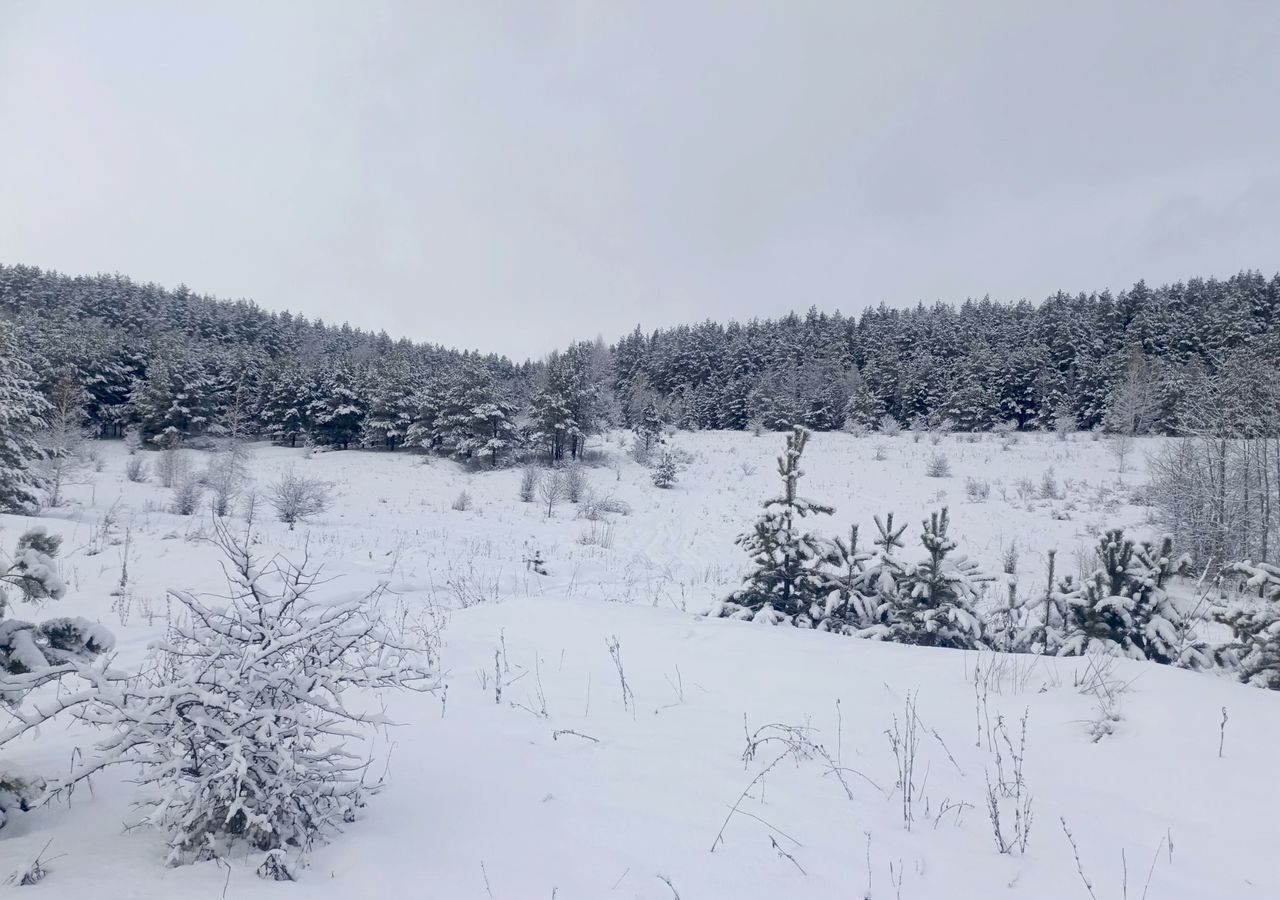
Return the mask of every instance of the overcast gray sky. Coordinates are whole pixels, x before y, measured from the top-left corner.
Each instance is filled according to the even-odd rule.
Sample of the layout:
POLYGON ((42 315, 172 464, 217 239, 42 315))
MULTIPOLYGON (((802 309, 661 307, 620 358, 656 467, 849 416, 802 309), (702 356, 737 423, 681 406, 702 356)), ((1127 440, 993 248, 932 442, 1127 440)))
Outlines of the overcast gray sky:
POLYGON ((940 2, 936 3, 674 2, 242 3, 0 2, 0 259, 79 273, 109 271, 436 342, 535 357, 571 339, 698 320, 774 315, 812 305, 829 310, 979 296, 1013 299, 1258 268, 1271 275, 1280 264, 1280 2, 940 2))

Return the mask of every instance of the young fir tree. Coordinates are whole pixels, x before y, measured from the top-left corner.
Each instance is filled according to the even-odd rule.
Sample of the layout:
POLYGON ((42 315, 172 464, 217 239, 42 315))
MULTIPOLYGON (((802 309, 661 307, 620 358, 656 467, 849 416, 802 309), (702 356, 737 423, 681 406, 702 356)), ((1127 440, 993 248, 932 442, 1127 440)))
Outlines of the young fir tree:
POLYGON ((832 508, 801 498, 798 493, 798 482, 804 474, 799 465, 810 433, 797 425, 787 437, 785 453, 778 458, 778 472, 784 487, 783 495, 764 504, 764 512, 751 531, 740 536, 737 542, 752 558, 754 569, 745 577, 743 585, 715 610, 716 614, 773 624, 791 624, 810 628, 823 619, 829 585, 824 566, 830 550, 822 539, 802 529, 801 520, 810 515, 831 514, 832 508))
POLYGON ((1236 600, 1230 604, 1223 616, 1223 621, 1232 628, 1233 637, 1229 655, 1237 666, 1242 681, 1261 687, 1280 690, 1280 566, 1262 563, 1240 562, 1227 567, 1227 574, 1243 577, 1246 591, 1257 591, 1258 597, 1236 600))
POLYGON ((670 450, 664 450, 660 455, 653 470, 651 478, 653 484, 657 487, 665 489, 672 487, 678 478, 678 464, 675 456, 670 450))
POLYGON ((1195 668, 1207 667, 1211 661, 1203 643, 1197 639, 1190 619, 1182 613, 1169 597, 1165 587, 1177 567, 1172 557, 1172 539, 1165 536, 1158 549, 1145 542, 1138 544, 1124 537, 1122 529, 1111 529, 1102 536, 1097 552, 1100 566, 1079 588, 1061 597, 1065 602, 1065 621, 1062 638, 1047 648, 1061 657, 1099 653, 1195 668))
POLYGON ((944 508, 923 523, 921 539, 927 556, 897 581, 896 590, 882 593, 883 638, 893 641, 923 646, 972 649, 982 646, 983 633, 981 620, 974 607, 977 597, 976 585, 988 579, 980 573, 975 563, 963 556, 953 555, 957 543, 948 535, 949 519, 948 509, 944 508))
POLYGON ((823 615, 815 627, 820 630, 846 634, 856 634, 875 623, 877 580, 868 567, 868 563, 875 559, 875 555, 859 548, 859 527, 853 525, 847 540, 840 536, 833 540, 827 555, 828 570, 827 575, 828 592, 823 615))
POLYGON ((22 511, 38 504, 41 478, 34 465, 49 456, 39 442, 39 435, 48 425, 47 417, 51 410, 50 404, 37 392, 34 372, 28 364, 18 357, 16 342, 9 327, 0 319, 0 511, 22 511))

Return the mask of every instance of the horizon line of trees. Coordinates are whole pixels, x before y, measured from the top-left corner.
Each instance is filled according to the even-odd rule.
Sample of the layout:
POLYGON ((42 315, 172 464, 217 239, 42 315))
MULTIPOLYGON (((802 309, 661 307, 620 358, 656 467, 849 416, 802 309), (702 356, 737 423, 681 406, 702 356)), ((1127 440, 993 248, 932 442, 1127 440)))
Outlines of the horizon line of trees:
POLYGON ((172 291, 116 275, 70 277, 28 266, 0 266, 0 319, 7 320, 19 359, 32 373, 40 397, 100 438, 118 437, 134 429, 148 446, 170 446, 204 436, 265 437, 287 445, 424 449, 499 466, 518 448, 534 448, 555 462, 579 456, 588 437, 612 425, 761 430, 871 428, 883 423, 961 430, 1102 428, 1127 433, 1183 434, 1195 430, 1189 416, 1204 405, 1195 388, 1227 372, 1271 366, 1280 358, 1280 278, 1247 271, 1223 280, 1198 278, 1151 290, 1142 282, 1122 293, 1056 294, 1040 304, 975 301, 900 309, 880 305, 853 316, 817 311, 743 323, 703 323, 644 333, 639 328, 610 346, 601 340, 576 342, 536 364, 422 344, 195 294, 184 286, 172 291))

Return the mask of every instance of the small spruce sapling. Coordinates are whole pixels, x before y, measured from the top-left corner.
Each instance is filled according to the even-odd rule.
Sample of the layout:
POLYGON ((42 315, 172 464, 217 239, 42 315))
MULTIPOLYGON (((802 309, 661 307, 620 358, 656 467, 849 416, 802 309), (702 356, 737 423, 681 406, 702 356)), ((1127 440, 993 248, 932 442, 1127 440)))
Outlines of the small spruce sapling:
POLYGON ((803 427, 795 426, 787 436, 785 453, 778 458, 778 472, 784 487, 783 495, 764 503, 764 512, 751 531, 739 537, 737 542, 752 558, 753 568, 737 591, 713 608, 712 614, 772 624, 792 624, 802 627, 812 627, 823 619, 830 586, 825 568, 830 548, 818 537, 802 529, 800 520, 808 516, 830 514, 833 508, 799 497, 797 484, 804 474, 799 465, 810 434, 803 427))
POLYGON ((975 609, 978 583, 992 580, 981 573, 976 564, 962 556, 953 555, 957 543, 948 535, 949 521, 948 509, 944 508, 923 523, 921 542, 928 554, 898 584, 896 591, 887 597, 887 639, 902 643, 949 648, 974 649, 982 646, 983 632, 981 619, 975 609))
POLYGON ((657 487, 665 489, 672 487, 678 478, 678 467, 675 455, 669 450, 664 449, 660 455, 651 475, 652 483, 657 487))
POLYGON ((829 591, 823 616, 815 625, 820 630, 849 634, 855 634, 875 624, 876 600, 876 579, 866 564, 876 556, 859 548, 859 527, 855 525, 850 528, 849 538, 837 537, 832 543, 827 559, 829 591))

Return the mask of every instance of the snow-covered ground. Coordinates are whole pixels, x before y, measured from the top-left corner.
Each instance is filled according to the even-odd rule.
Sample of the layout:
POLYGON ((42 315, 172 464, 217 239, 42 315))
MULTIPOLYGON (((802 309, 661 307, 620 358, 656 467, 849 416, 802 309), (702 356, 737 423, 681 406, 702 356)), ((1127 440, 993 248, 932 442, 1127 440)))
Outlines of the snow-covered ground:
MULTIPOLYGON (((372 747, 388 783, 346 833, 312 853, 297 885, 264 882, 252 874, 261 854, 166 870, 161 835, 123 829, 136 788, 121 769, 60 805, 16 816, 0 835, 0 879, 47 845, 51 873, 30 896, 89 898, 258 897, 607 898, 1089 898, 1064 821, 1096 898, 1280 897, 1280 871, 1272 860, 1280 795, 1273 754, 1280 743, 1280 696, 1221 678, 1125 661, 1053 660, 917 648, 698 617, 737 583, 748 561, 733 542, 776 489, 781 435, 702 433, 672 439, 691 458, 674 490, 658 491, 613 437, 601 443, 591 487, 629 502, 632 512, 603 524, 517 501, 518 470, 470 473, 457 464, 407 455, 254 448, 253 472, 261 485, 289 466, 335 483, 335 506, 294 531, 263 517, 257 549, 298 558, 305 545, 335 579, 322 588, 336 597, 386 585, 385 608, 440 640, 447 694, 389 696, 387 709, 398 722, 372 747), (988 783, 1013 782, 1013 756, 1020 756, 1032 823, 1025 851, 997 852, 988 805, 988 783), (908 701, 916 703, 919 727, 909 827, 889 732, 906 728, 908 701), (794 725, 792 745, 766 740, 746 761, 747 733, 794 725), (625 698, 608 642, 616 639, 630 696, 625 698), (467 512, 450 508, 464 488, 474 501, 467 512), (537 554, 545 576, 525 562, 537 554)), ((999 573, 1010 544, 1017 545, 1020 590, 1042 588, 1047 550, 1057 549, 1059 572, 1086 570, 1097 534, 1105 525, 1152 531, 1141 505, 1144 440, 1121 475, 1106 442, 1027 435, 1006 452, 994 437, 922 440, 818 434, 806 450, 803 493, 837 508, 814 526, 833 536, 888 512, 909 523, 907 557, 918 555, 918 523, 930 511, 947 504, 962 551, 999 573), (951 478, 924 477, 933 452, 947 454, 951 478), (991 483, 988 500, 969 500, 965 478, 991 483), (1059 499, 1032 497, 1051 467, 1059 499)), ((119 639, 117 668, 135 667, 166 621, 168 588, 219 591, 222 577, 206 518, 172 516, 169 490, 124 479, 125 448, 104 443, 101 471, 68 492, 73 502, 38 521, 65 538, 62 561, 69 596, 30 615, 79 614, 110 625, 119 639), (127 589, 113 596, 127 564, 127 589)), ((39 772, 58 771, 87 733, 59 725, 13 751, 12 761, 39 772)), ((9 550, 30 519, 1 516, 0 545, 9 550)), ((1015 800, 996 789, 1005 838, 1012 838, 1015 800)))

